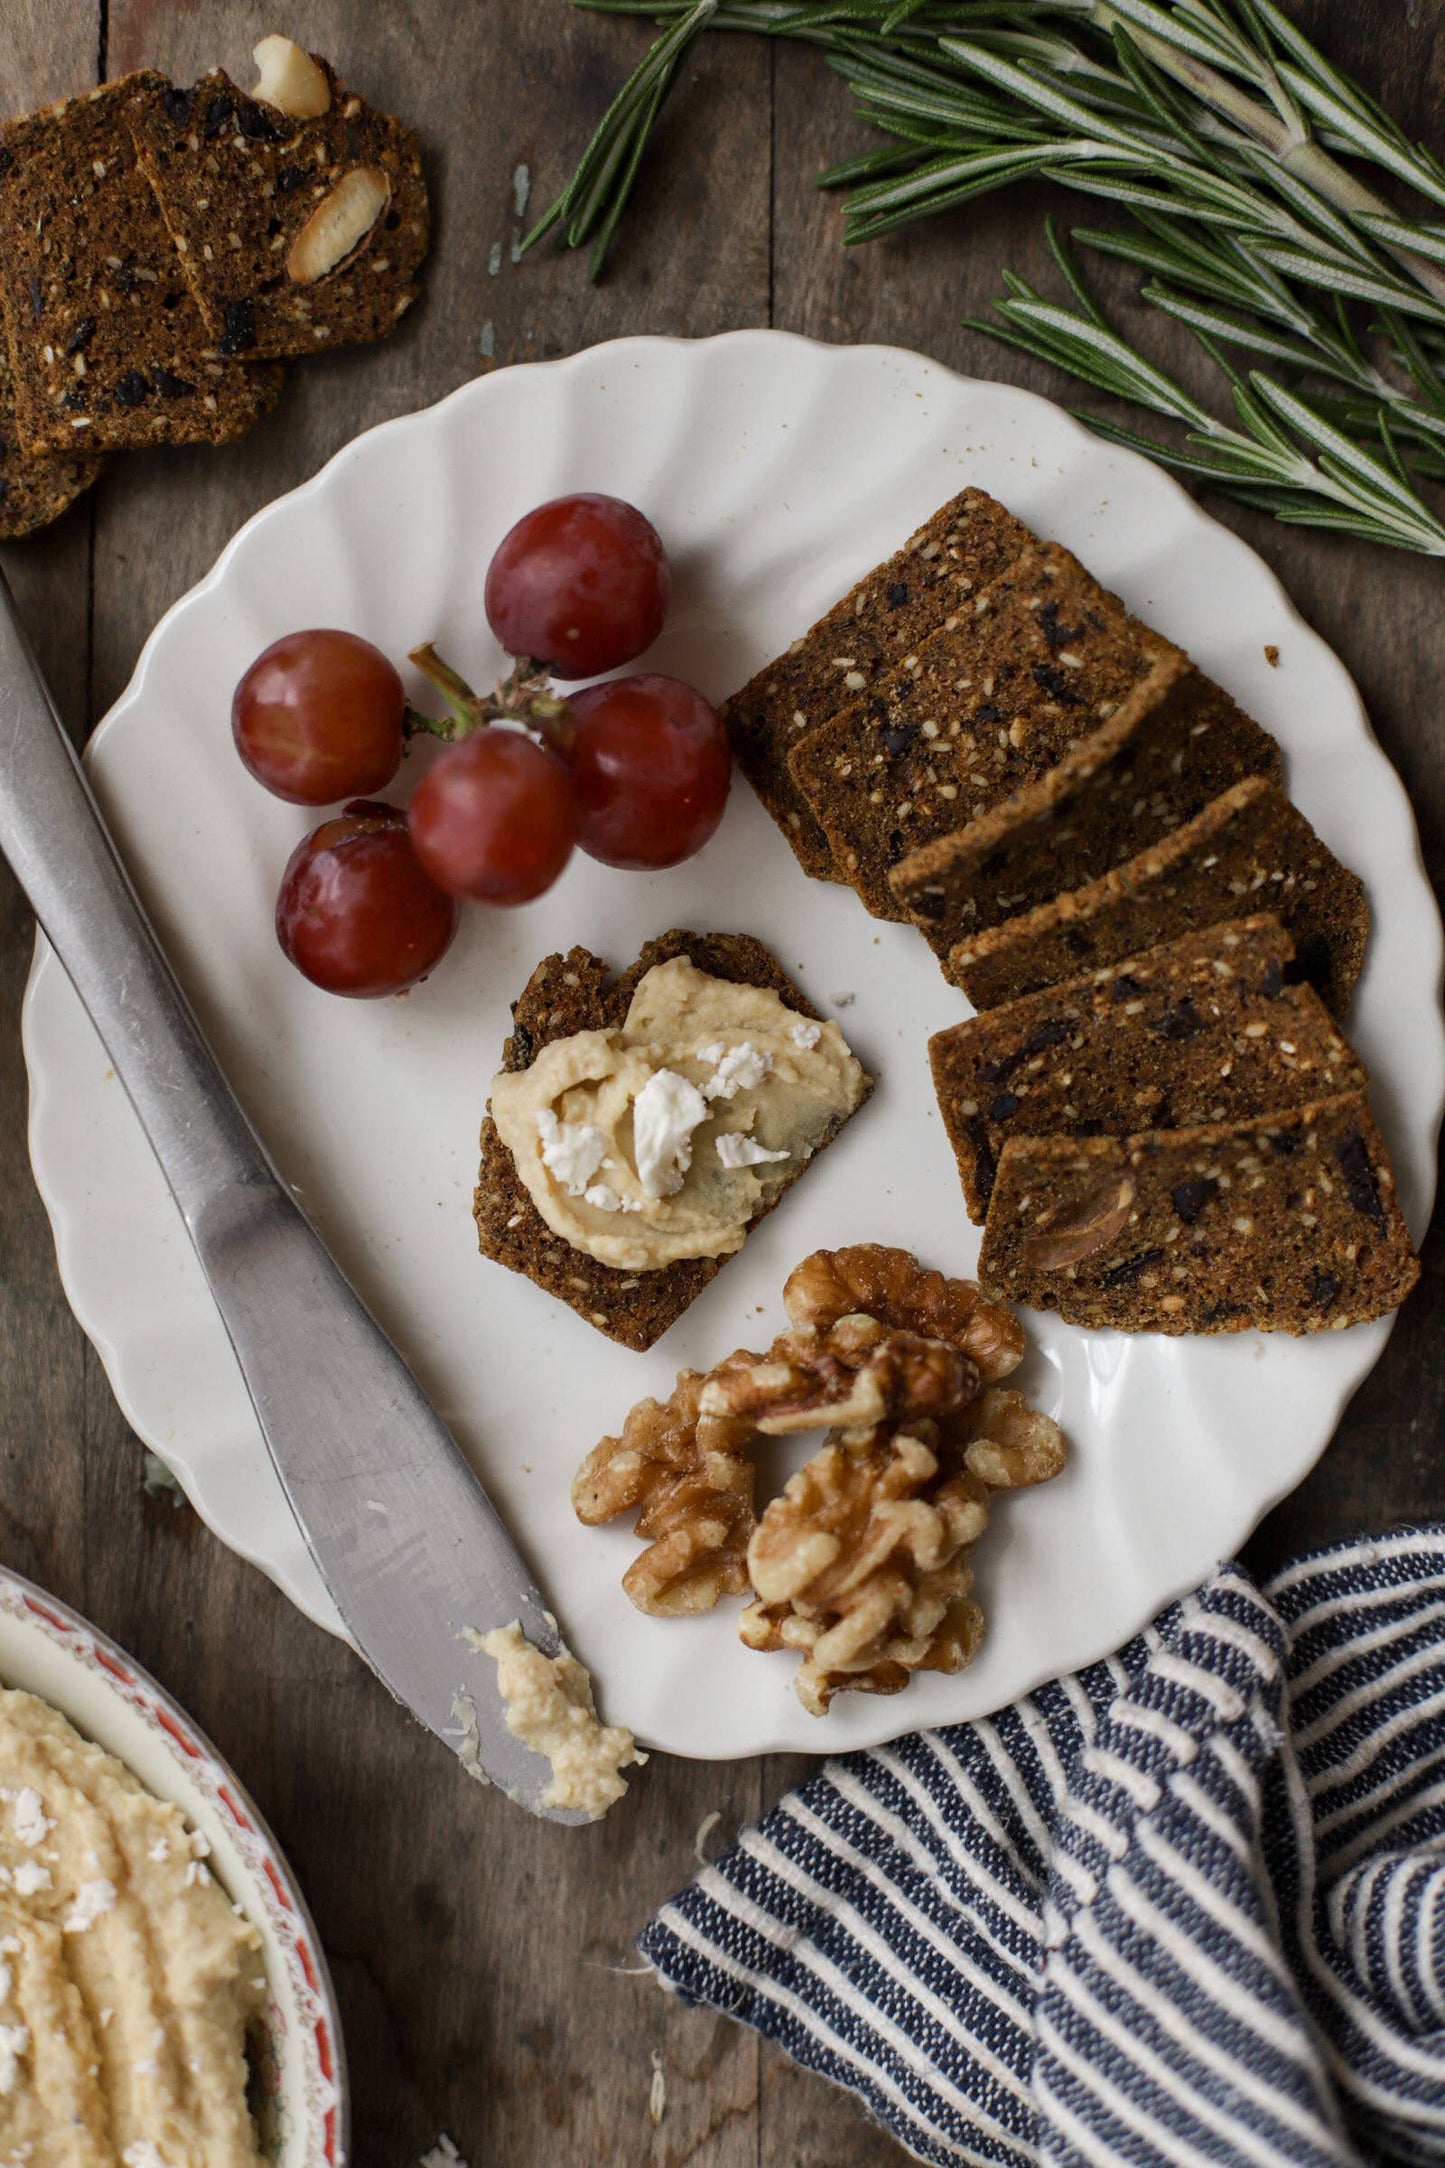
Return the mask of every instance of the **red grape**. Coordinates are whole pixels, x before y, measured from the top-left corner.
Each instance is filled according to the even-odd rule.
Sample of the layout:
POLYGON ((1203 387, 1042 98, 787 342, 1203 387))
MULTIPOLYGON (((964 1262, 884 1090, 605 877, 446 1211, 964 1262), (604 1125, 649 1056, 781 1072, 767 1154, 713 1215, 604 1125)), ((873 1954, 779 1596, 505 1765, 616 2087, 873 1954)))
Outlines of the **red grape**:
POLYGON ((417 788, 410 807, 410 831, 419 859, 432 878, 452 894, 488 903, 511 905, 528 902, 552 885, 565 866, 576 838, 577 818, 567 768, 557 756, 517 730, 488 726, 450 747, 437 758, 417 788))
POLYGON ((293 852, 283 877, 276 910, 277 937, 286 956, 311 982, 329 992, 356 997, 377 997, 402 991, 427 975, 449 949, 457 928, 458 906, 423 871, 411 842, 403 809, 358 800, 310 833, 293 852))
POLYGON ((232 701, 232 729, 238 753, 251 774, 275 795, 294 803, 320 806, 383 788, 395 775, 402 759, 405 694, 399 673, 376 647, 352 633, 334 629, 311 629, 284 635, 261 653, 238 682, 232 701))
POLYGON ((505 535, 490 564, 485 585, 485 609, 494 634, 510 655, 535 658, 564 679, 596 675, 633 659, 651 645, 661 630, 670 595, 670 575, 660 536, 640 512, 619 499, 600 494, 578 494, 550 501, 525 516, 505 535))
POLYGON ((578 842, 590 856, 614 867, 653 870, 673 866, 697 852, 715 832, 724 812, 730 782, 731 754, 726 730, 716 710, 688 684, 664 675, 640 674, 596 685, 568 697, 575 734, 570 763, 579 821, 578 842))

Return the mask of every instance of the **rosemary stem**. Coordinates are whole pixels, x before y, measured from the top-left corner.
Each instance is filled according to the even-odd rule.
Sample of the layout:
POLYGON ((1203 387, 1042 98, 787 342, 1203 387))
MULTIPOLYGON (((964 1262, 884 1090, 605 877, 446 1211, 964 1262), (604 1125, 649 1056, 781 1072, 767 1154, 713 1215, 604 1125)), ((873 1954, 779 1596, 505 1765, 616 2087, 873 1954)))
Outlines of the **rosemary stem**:
MULTIPOLYGON (((1343 168, 1314 139, 1250 97, 1244 90, 1206 63, 1137 24, 1122 24, 1138 48, 1156 67, 1182 85, 1337 209, 1349 214, 1395 216, 1394 207, 1343 168)), ((1412 250, 1387 245, 1391 254, 1433 298, 1445 303, 1445 270, 1412 250)), ((1099 28, 1110 32, 1121 20, 1109 0, 1094 0, 1091 17, 1099 28)))

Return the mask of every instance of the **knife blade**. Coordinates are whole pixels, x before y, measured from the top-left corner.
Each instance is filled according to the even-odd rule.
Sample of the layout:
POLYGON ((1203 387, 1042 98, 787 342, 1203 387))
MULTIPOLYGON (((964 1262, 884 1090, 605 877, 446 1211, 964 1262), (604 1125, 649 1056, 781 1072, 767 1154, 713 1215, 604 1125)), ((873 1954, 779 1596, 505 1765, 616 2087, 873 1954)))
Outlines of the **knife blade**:
POLYGON ((561 1646, 556 1623, 484 1489, 398 1352, 363 1305, 283 1180, 221 1071, 126 873, 0 575, 0 846, 97 1031, 162 1168, 223 1319, 268 1450, 314 1561, 358 1650, 395 1697, 464 1762, 532 1812, 568 1824, 587 1816, 540 1803, 552 1769, 508 1730, 493 1662, 460 1637, 518 1619, 527 1638, 549 1656, 561 1646))

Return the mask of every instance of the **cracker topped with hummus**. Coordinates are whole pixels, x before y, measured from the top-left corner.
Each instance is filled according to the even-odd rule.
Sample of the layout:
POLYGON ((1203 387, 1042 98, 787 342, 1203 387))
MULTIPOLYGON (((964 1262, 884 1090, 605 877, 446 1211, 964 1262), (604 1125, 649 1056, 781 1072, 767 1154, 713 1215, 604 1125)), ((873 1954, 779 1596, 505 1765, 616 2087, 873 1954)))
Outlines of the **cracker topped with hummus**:
POLYGON ((602 960, 581 948, 543 960, 520 998, 482 1133, 482 1166, 474 1206, 482 1251, 564 1300, 609 1336, 639 1350, 649 1347, 676 1319, 867 1097, 872 1083, 835 1023, 818 1015, 762 945, 750 937, 673 931, 646 945, 635 965, 613 980, 602 960))
POLYGON ((263 2158, 248 2105, 247 2033, 262 2011, 266 1992, 258 1934, 233 1906, 206 1866, 207 1841, 189 1829, 180 1808, 155 1798, 126 1767, 87 1741, 48 1703, 23 1692, 0 1689, 0 2161, 51 2168, 261 2168, 263 2158))

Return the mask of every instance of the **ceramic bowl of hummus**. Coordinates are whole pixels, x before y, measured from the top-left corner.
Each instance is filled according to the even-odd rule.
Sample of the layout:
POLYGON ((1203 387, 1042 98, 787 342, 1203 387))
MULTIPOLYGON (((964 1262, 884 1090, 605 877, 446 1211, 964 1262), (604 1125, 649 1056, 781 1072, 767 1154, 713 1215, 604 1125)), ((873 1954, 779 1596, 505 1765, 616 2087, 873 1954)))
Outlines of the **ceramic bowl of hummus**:
POLYGON ((42 2161, 57 2129, 86 2141, 68 2158, 107 2168, 339 2168, 348 2160, 348 2118, 343 2043, 326 1963, 303 1899, 277 1846, 239 1781, 175 1702, 129 1657, 81 1617, 24 1579, 0 1567, 0 2158, 42 2161))

